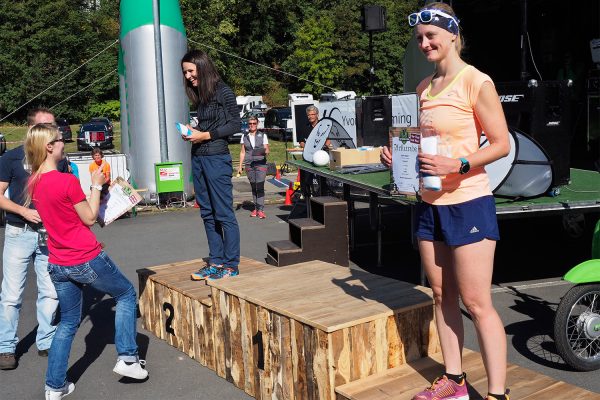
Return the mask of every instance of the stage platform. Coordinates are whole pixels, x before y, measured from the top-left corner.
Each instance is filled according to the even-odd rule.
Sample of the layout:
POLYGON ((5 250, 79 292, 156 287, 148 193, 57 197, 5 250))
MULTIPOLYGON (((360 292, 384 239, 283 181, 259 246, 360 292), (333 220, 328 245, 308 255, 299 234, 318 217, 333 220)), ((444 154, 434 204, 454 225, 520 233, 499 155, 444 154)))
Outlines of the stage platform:
MULTIPOLYGON (((336 388, 337 400, 409 400, 417 393, 429 385, 431 381, 444 372, 441 353, 430 356, 364 379, 340 386, 336 388)), ((594 393, 521 367, 509 363, 507 370, 507 385, 510 389, 510 399, 529 400, 600 400, 600 394, 594 393)), ((484 400, 487 393, 487 381, 480 353, 464 349, 463 355, 463 368, 467 375, 470 400, 484 400)))
POLYGON ((430 289, 320 261, 313 261, 278 268, 248 259, 242 259, 239 276, 206 283, 190 281, 189 274, 201 266, 201 259, 138 270, 141 315, 143 327, 195 359, 252 396, 261 399, 334 399, 336 387, 439 352, 439 344, 433 316, 433 307, 430 289))

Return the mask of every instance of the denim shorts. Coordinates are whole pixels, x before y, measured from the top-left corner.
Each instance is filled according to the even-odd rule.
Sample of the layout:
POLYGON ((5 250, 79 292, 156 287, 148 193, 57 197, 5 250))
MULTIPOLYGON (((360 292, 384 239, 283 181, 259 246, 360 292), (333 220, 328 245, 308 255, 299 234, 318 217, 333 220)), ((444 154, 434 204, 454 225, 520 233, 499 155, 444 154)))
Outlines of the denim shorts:
POLYGON ((418 239, 434 241, 442 241, 451 246, 459 246, 478 242, 487 239, 496 241, 500 239, 496 214, 494 196, 485 196, 461 203, 450 205, 434 205, 423 202, 416 205, 416 225, 415 234, 418 239))

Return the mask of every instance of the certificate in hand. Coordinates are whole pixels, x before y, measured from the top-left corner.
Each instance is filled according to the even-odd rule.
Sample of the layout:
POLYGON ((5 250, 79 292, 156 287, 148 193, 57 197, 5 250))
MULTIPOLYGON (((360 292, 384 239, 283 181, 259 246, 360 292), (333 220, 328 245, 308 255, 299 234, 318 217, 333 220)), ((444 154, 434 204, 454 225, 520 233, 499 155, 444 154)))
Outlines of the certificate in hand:
POLYGON ((394 196, 400 196, 416 199, 419 188, 419 171, 417 155, 419 150, 420 137, 420 128, 391 127, 390 130, 390 147, 392 154, 392 163, 391 186, 390 194, 394 196))
POLYGON ((109 191, 101 200, 99 210, 97 221, 103 227, 109 224, 131 209, 143 199, 134 188, 126 181, 122 177, 117 177, 111 184, 109 191))

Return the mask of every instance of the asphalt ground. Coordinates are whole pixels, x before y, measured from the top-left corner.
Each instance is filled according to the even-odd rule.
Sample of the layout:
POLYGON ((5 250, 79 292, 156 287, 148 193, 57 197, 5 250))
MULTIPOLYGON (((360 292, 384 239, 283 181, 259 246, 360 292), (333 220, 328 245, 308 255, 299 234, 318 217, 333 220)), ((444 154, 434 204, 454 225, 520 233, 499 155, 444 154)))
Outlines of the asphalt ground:
MULTIPOLYGON (((589 257, 591 235, 574 240, 564 233, 560 218, 520 219, 500 222, 501 238, 498 247, 494 277, 493 300, 506 328, 509 352, 509 361, 600 394, 598 371, 584 373, 571 371, 556 353, 552 336, 554 311, 561 297, 571 287, 560 281, 560 276, 576 263, 589 257)), ((84 316, 74 342, 70 360, 69 379, 76 383, 76 388, 70 399, 250 399, 245 393, 147 331, 138 324, 138 341, 141 356, 147 360, 148 380, 140 383, 121 378, 112 372, 116 357, 114 345, 114 301, 94 293, 85 296, 84 316)), ((93 227, 99 239, 105 243, 107 252, 137 288, 137 268, 204 257, 208 254, 206 239, 198 210, 191 208, 158 210, 154 207, 148 207, 134 218, 121 218, 105 228, 93 227)), ((373 273, 416 282, 419 277, 418 257, 410 245, 406 215, 402 209, 384 209, 383 266, 378 268, 375 261, 376 248, 366 213, 357 212, 357 241, 351 254, 352 268, 362 268, 373 273)), ((0 399, 42 399, 47 359, 38 357, 35 345, 35 301, 36 293, 34 273, 31 267, 26 287, 18 333, 21 340, 18 346, 19 366, 15 371, 0 371, 0 399)), ((242 177, 233 182, 241 234, 241 255, 263 261, 266 254, 266 242, 288 237, 286 220, 291 208, 282 206, 282 194, 277 187, 268 187, 267 201, 273 203, 266 206, 267 220, 249 219, 249 207, 242 202, 248 198, 246 183, 242 177)), ((465 323, 465 347, 478 351, 477 341, 467 313, 463 311, 465 323)), ((4 243, 4 229, 0 227, 0 243, 4 243)))

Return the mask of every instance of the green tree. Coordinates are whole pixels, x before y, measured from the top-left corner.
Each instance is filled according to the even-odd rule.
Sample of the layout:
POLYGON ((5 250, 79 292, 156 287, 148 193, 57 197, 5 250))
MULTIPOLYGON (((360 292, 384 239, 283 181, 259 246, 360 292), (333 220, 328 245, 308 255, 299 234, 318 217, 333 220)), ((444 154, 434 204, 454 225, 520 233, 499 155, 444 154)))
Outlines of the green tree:
POLYGON ((333 86, 343 70, 335 56, 336 56, 331 38, 334 32, 334 24, 331 17, 324 12, 322 16, 307 18, 297 31, 293 46, 294 50, 283 64, 284 69, 293 73, 306 80, 298 84, 300 90, 318 95, 331 89, 324 86, 333 86))
POLYGON ((90 10, 85 1, 69 0, 24 0, 17 2, 1 0, 0 8, 0 79, 3 83, 0 93, 0 119, 40 94, 40 95, 12 115, 9 119, 23 121, 28 108, 42 105, 48 107, 58 104, 54 110, 57 114, 70 118, 79 118, 89 104, 99 101, 118 98, 117 73, 95 84, 81 93, 76 93, 116 67, 116 46, 100 55, 87 65, 81 66, 118 37, 118 21, 114 9, 117 0, 102 1, 103 8, 90 10))

